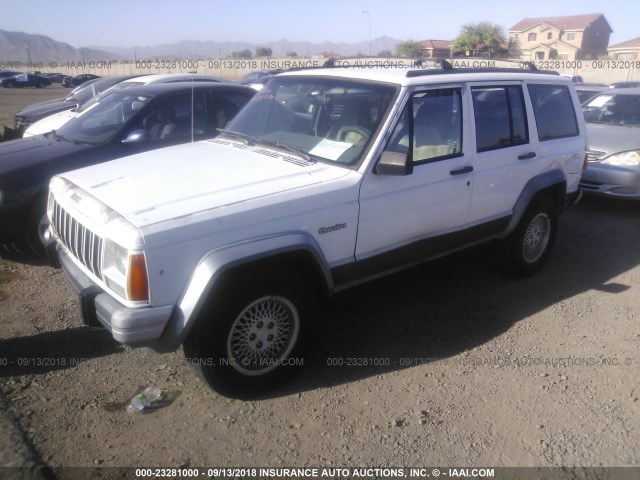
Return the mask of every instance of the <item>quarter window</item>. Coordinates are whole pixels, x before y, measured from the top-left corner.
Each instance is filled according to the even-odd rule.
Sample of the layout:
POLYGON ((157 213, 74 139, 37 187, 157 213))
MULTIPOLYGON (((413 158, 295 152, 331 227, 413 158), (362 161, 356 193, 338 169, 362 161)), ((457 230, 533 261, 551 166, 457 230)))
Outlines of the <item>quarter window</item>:
POLYGON ((529 143, 527 124, 522 91, 521 86, 513 85, 508 86, 472 87, 477 151, 480 152, 529 143))
POLYGON ((538 133, 538 137, 540 141, 544 141, 573 136, 577 136, 579 133, 577 121, 570 93, 567 86, 559 85, 529 85, 528 89, 532 100, 538 133))

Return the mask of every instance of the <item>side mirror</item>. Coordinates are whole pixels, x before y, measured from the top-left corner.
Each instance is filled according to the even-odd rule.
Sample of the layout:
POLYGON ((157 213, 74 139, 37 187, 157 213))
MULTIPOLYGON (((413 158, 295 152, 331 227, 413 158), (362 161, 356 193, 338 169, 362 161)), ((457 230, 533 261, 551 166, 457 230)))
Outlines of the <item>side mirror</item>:
POLYGON ((381 175, 404 176, 412 174, 413 170, 413 164, 409 159, 409 155, 405 153, 394 152, 390 151, 384 151, 382 154, 380 159, 376 166, 376 173, 381 175))
POLYGON ((143 129, 137 129, 130 132, 122 141, 123 144, 138 143, 147 140, 149 140, 150 136, 148 131, 143 129))

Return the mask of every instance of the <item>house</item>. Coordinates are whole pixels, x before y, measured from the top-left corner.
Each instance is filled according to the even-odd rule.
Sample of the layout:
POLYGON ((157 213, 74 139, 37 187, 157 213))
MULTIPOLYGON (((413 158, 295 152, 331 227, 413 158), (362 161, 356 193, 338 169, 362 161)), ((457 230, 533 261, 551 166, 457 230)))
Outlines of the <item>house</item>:
POLYGON ((426 40, 419 42, 422 46, 422 57, 443 57, 447 58, 452 56, 452 50, 455 40, 426 40))
POLYGON ((515 25, 509 30, 509 40, 517 43, 521 52, 520 59, 525 60, 546 60, 550 59, 567 60, 594 59, 607 54, 607 49, 610 35, 613 31, 602 13, 582 15, 557 17, 526 18, 515 25))
POLYGON ((608 53, 610 58, 614 60, 620 60, 629 61, 640 60, 640 37, 618 44, 614 45, 608 48, 608 53))

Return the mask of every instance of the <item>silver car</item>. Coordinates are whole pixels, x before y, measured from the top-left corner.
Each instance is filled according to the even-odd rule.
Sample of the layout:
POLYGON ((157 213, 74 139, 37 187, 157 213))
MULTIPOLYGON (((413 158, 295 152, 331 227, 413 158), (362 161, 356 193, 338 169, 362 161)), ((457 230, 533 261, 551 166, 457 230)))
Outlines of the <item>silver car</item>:
POLYGON ((640 200, 640 88, 627 88, 623 89, 611 89, 588 100, 582 107, 586 121, 589 146, 588 157, 588 167, 583 173, 580 185, 584 193, 633 200, 640 200))

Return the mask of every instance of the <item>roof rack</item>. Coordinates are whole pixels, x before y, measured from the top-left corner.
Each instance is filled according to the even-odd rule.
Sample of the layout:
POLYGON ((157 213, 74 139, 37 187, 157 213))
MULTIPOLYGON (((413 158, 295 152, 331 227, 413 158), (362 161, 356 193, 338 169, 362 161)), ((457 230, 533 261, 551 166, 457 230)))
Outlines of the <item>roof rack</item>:
POLYGON ((414 77, 450 73, 480 73, 484 72, 491 73, 511 73, 518 71, 526 70, 530 73, 553 75, 559 75, 558 72, 549 70, 539 70, 532 61, 521 61, 506 59, 492 59, 477 57, 458 57, 460 61, 465 62, 477 60, 485 62, 500 62, 515 63, 519 66, 513 67, 456 67, 455 65, 457 58, 452 58, 453 63, 443 58, 436 57, 424 59, 426 61, 431 61, 440 65, 441 70, 431 69, 409 70, 405 77, 414 77))
POLYGON ((450 59, 439 57, 423 57, 419 58, 403 57, 387 57, 366 56, 350 58, 328 58, 322 66, 304 67, 294 67, 284 70, 289 71, 311 70, 331 68, 356 68, 364 66, 372 67, 371 62, 380 61, 379 67, 385 67, 396 62, 405 62, 405 68, 410 61, 414 69, 407 70, 406 78, 433 75, 463 73, 511 73, 526 70, 530 73, 553 75, 560 75, 555 71, 538 69, 532 61, 521 61, 506 59, 495 59, 479 57, 454 57, 450 59), (517 67, 458 67, 454 65, 458 62, 469 62, 473 60, 487 62, 504 62, 517 64, 517 67), (432 64, 436 68, 425 68, 427 64, 432 64))

